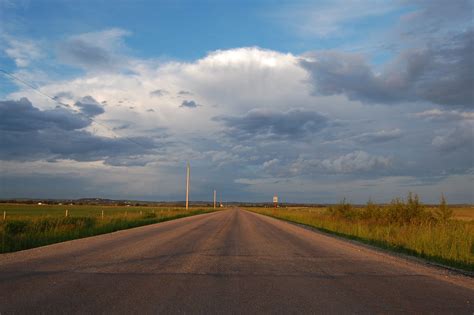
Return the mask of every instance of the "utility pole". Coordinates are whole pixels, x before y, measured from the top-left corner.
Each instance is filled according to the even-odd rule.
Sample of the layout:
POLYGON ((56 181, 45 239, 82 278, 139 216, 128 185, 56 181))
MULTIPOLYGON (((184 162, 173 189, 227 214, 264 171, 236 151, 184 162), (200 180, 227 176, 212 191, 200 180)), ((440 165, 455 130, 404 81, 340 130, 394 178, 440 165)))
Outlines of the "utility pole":
POLYGON ((186 210, 188 210, 189 206, 189 195, 190 177, 190 166, 189 162, 187 162, 186 177, 186 210))
POLYGON ((213 199, 213 207, 215 210, 216 206, 216 190, 214 190, 213 199))

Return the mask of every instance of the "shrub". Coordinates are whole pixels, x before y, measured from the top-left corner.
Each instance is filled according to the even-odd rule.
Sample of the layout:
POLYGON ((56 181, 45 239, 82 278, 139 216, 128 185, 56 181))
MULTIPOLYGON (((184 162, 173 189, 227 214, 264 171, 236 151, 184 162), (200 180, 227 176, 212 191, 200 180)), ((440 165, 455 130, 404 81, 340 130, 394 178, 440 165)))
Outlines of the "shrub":
POLYGON ((29 223, 28 221, 18 220, 13 220, 11 221, 6 221, 4 229, 6 234, 10 234, 14 235, 24 233, 28 228, 29 223))
POLYGON ((352 206, 349 202, 347 202, 345 198, 344 199, 340 201, 341 202, 333 207, 329 207, 328 209, 328 213, 332 216, 349 220, 353 220, 357 218, 358 214, 357 212, 352 206))
POLYGON ((446 223, 452 218, 453 214, 453 210, 448 207, 447 203, 443 193, 440 199, 440 204, 438 208, 435 213, 438 222, 442 223, 446 223))
POLYGON ((142 218, 146 219, 150 219, 155 218, 157 217, 155 213, 154 213, 149 212, 144 214, 143 213, 142 218))
POLYGON ((378 221, 383 221, 384 217, 384 213, 382 208, 374 203, 370 200, 369 200, 364 208, 361 210, 360 215, 360 219, 374 221, 380 222, 378 221))
POLYGON ((418 195, 410 192, 408 195, 406 203, 403 199, 397 198, 393 199, 387 209, 387 216, 388 222, 392 223, 401 224, 419 223, 426 222, 431 222, 433 218, 430 213, 425 210, 425 208, 419 200, 418 195))

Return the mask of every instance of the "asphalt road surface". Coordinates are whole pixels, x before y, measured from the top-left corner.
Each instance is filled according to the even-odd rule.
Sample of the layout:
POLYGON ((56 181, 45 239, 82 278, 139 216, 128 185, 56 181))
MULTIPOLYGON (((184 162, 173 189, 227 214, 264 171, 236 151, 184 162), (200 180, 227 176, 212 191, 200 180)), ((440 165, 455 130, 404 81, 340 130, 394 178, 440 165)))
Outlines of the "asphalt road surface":
POLYGON ((234 209, 176 220, 84 239, 76 240, 20 252, 0 255, 0 313, 84 313, 244 313, 435 313, 474 314, 474 279, 455 275, 442 270, 407 261, 291 224, 245 211, 234 209))

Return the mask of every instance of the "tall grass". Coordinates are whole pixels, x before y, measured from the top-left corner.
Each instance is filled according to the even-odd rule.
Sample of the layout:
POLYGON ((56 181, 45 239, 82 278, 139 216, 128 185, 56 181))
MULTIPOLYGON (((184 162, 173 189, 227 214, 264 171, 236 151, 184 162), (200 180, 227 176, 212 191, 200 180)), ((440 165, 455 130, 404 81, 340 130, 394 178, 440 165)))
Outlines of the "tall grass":
POLYGON ((204 209, 193 209, 189 211, 181 210, 150 212, 118 214, 103 217, 99 216, 50 217, 32 216, 20 216, 0 222, 0 253, 11 252, 31 248, 74 239, 107 233, 119 230, 151 224, 184 217, 204 213, 211 212, 212 209, 202 208, 204 209))
POLYGON ((249 210, 274 217, 315 227, 321 230, 381 247, 421 257, 447 265, 467 270, 474 271, 474 255, 473 251, 474 231, 474 223, 461 221, 452 219, 452 212, 447 206, 443 196, 440 207, 434 211, 428 211, 420 202, 417 195, 409 194, 406 200, 398 198, 393 200, 389 205, 383 206, 368 202, 366 206, 356 208, 344 200, 339 204, 324 211, 311 211, 311 209, 301 209, 297 210, 285 209, 251 208, 249 210))

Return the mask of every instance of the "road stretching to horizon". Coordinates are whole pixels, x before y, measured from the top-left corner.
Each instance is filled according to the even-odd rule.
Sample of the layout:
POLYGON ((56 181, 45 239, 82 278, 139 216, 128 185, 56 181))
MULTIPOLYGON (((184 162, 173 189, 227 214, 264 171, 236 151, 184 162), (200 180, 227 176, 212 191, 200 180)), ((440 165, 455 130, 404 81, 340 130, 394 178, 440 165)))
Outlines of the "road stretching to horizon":
POLYGON ((0 254, 0 314, 19 313, 270 313, 439 313, 472 314, 474 310, 474 280, 439 269, 408 261, 292 224, 239 209, 231 209, 112 233, 9 254, 0 254))

